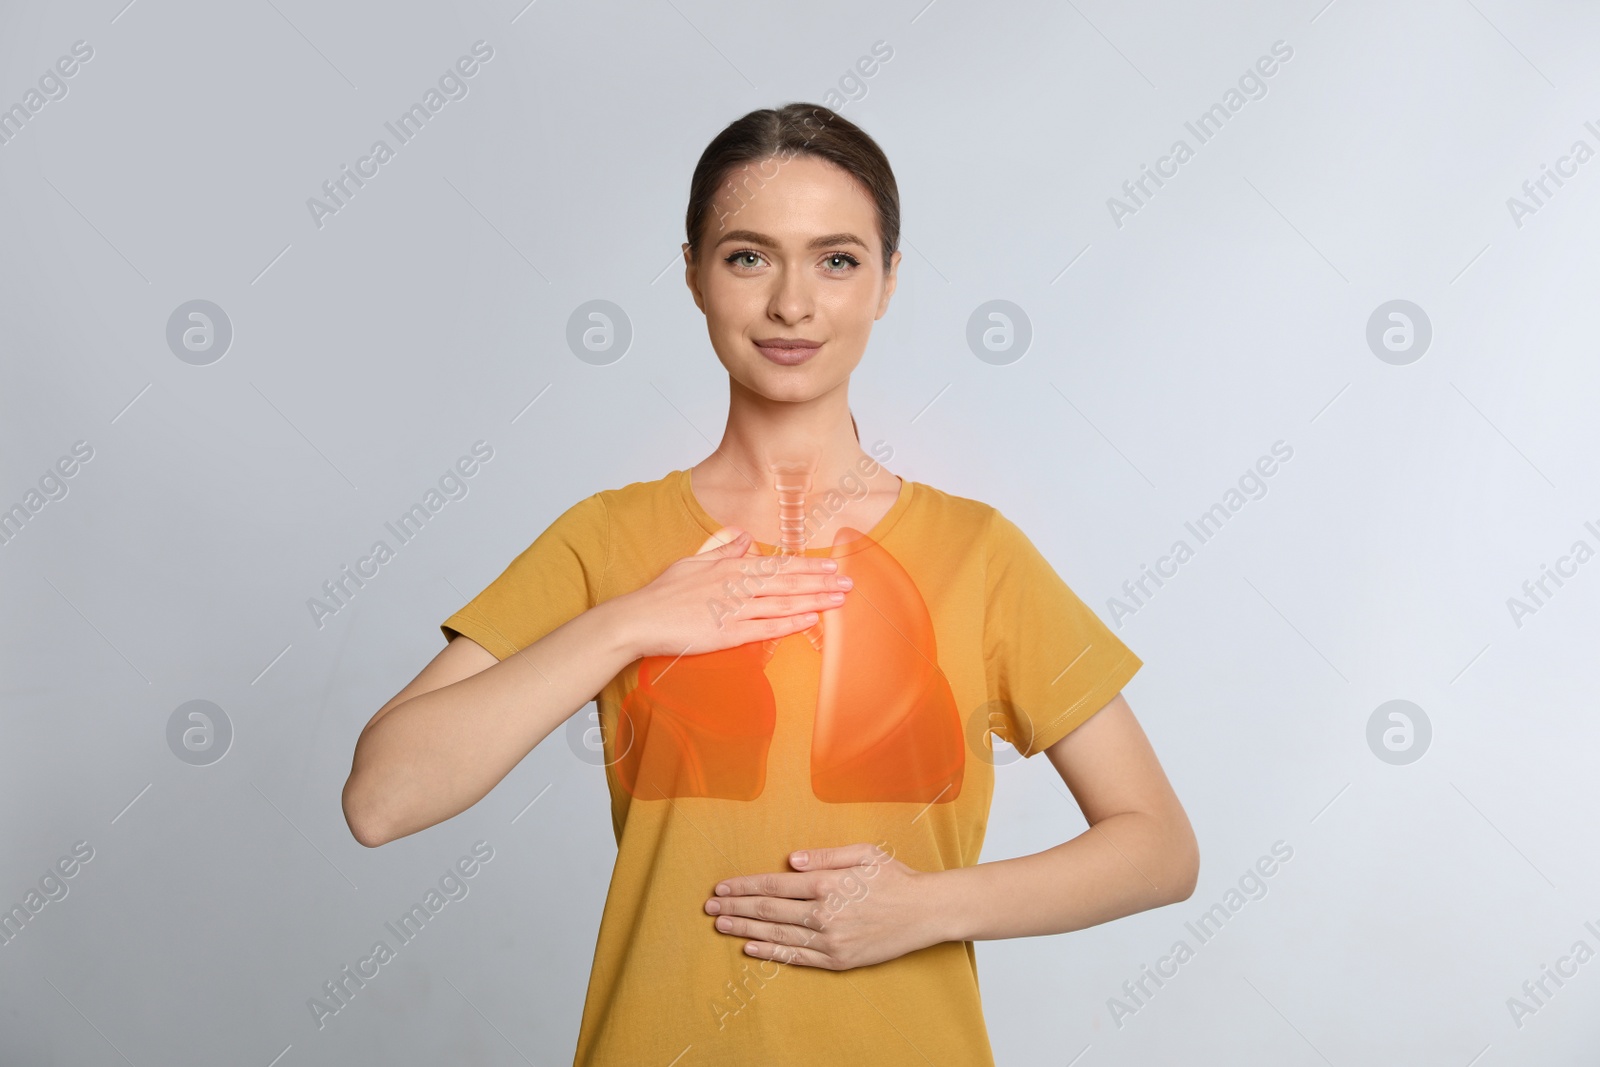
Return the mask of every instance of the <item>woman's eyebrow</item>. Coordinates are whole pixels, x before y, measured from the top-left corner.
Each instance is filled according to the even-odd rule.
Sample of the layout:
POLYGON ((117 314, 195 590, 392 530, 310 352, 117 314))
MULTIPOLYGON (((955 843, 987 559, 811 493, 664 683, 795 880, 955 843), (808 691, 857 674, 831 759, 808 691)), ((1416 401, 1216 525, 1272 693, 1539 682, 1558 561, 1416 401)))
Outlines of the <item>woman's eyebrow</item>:
MULTIPOLYGON (((779 242, 772 237, 749 230, 733 230, 722 236, 717 242, 717 246, 732 241, 765 245, 771 247, 777 246, 779 242)), ((847 232, 841 232, 822 236, 812 239, 807 246, 810 250, 845 244, 854 244, 863 248, 869 247, 859 237, 847 232)))

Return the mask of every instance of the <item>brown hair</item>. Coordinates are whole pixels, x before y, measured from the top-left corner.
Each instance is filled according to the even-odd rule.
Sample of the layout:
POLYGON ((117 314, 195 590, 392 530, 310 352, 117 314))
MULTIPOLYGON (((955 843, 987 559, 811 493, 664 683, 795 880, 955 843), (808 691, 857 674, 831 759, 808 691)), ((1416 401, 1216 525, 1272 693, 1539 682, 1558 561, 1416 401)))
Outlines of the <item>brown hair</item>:
MULTIPOLYGON (((781 163, 802 154, 826 160, 842 168, 864 186, 875 204, 885 272, 899 243, 900 213, 897 185, 886 155, 870 135, 826 106, 795 101, 779 108, 754 110, 731 123, 713 138, 702 154, 693 172, 686 221, 686 233, 691 252, 698 254, 718 190, 734 171, 778 157, 781 163)), ((851 414, 852 427, 859 443, 859 431, 851 414)))
MULTIPOLYGON (((825 106, 796 101, 775 109, 754 110, 726 126, 706 147, 693 172, 685 227, 691 251, 698 254, 713 207, 714 198, 725 181, 732 185, 731 172, 778 156, 782 163, 802 154, 826 160, 842 168, 863 185, 875 203, 885 272, 899 243, 900 213, 897 186, 889 162, 879 145, 864 131, 825 106)), ((757 172, 745 178, 744 184, 764 181, 757 172)))

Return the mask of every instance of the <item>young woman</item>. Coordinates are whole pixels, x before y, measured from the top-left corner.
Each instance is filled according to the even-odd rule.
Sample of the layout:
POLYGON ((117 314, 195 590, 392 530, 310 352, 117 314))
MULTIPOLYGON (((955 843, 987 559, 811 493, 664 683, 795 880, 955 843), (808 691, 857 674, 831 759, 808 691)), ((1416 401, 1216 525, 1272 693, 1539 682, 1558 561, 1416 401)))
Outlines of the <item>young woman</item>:
POLYGON ((691 468, 594 494, 566 510, 480 594, 441 625, 448 644, 361 732, 342 803, 356 839, 373 847, 447 820, 482 799, 525 755, 590 700, 597 700, 618 855, 602 918, 577 1048, 576 1065, 810 1064, 847 1055, 876 1065, 993 1064, 978 991, 973 940, 1067 932, 1189 897, 1199 858, 1191 827, 1121 690, 1142 662, 1087 609, 1020 530, 994 507, 895 476, 882 465, 892 448, 862 449, 847 402, 849 379, 895 289, 899 216, 896 182, 879 146, 854 124, 815 104, 748 113, 710 142, 692 178, 684 251, 687 283, 730 380, 729 420, 717 451, 691 468), (1092 825, 1083 834, 1036 855, 978 863, 994 782, 991 730, 1027 756, 1045 752, 1092 825))

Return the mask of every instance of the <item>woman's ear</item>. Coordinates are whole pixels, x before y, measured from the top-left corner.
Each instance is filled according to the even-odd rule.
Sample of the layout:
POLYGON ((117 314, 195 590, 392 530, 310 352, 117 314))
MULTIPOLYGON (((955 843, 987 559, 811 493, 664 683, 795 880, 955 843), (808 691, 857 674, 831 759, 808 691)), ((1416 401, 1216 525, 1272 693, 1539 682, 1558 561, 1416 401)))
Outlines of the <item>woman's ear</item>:
POLYGON ((891 297, 895 291, 897 280, 897 269, 903 254, 897 250, 891 256, 884 289, 874 320, 881 319, 886 312, 891 297))
POLYGON ((697 306, 704 314, 705 310, 702 294, 698 285, 697 266, 694 256, 693 250, 688 242, 684 242, 681 247, 685 263, 685 279, 697 306))

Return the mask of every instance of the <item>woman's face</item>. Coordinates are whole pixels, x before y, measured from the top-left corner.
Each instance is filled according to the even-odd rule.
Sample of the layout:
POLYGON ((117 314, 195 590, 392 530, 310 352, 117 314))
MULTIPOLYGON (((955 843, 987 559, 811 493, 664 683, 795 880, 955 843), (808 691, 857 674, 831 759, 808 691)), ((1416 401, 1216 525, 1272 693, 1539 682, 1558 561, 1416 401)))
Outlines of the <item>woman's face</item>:
POLYGON ((872 325, 887 309, 901 255, 897 250, 885 272, 875 207, 867 191, 846 171, 815 156, 775 157, 729 173, 708 215, 698 257, 684 244, 688 284, 707 321, 710 339, 720 361, 735 380, 758 395, 781 401, 808 401, 843 384, 863 356, 872 325), (793 342, 818 343, 810 348, 793 342))

